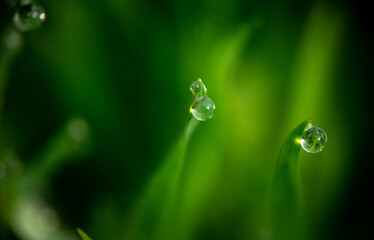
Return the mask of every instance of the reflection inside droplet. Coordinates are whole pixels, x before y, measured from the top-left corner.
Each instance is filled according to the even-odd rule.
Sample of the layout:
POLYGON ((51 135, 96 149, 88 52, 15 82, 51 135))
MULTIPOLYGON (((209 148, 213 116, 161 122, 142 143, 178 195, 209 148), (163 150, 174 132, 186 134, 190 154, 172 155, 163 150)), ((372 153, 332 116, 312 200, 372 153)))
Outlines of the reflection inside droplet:
POLYGON ((301 140, 301 145, 304 150, 311 153, 317 153, 323 150, 323 149, 326 145, 327 141, 327 136, 325 132, 320 128, 316 126, 315 126, 308 128, 303 134, 301 140))

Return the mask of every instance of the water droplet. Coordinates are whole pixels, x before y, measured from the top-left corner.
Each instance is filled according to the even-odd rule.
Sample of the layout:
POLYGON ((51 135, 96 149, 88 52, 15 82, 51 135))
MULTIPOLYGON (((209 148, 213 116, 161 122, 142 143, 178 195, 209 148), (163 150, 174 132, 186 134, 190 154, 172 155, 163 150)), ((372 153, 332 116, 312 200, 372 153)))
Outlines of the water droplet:
POLYGON ((28 31, 32 31, 40 27, 41 25, 45 20, 46 16, 44 8, 36 4, 28 3, 27 4, 21 5, 16 12, 13 19, 15 26, 21 31, 27 32, 28 31))
POLYGON ((194 94, 198 94, 200 92, 201 86, 200 88, 200 83, 197 81, 196 81, 192 83, 190 87, 191 92, 194 94))
POLYGON ((193 116, 198 120, 202 121, 206 121, 212 118, 214 114, 215 106, 213 100, 208 97, 207 96, 207 89, 204 84, 200 78, 199 77, 196 81, 191 84, 190 89, 193 94, 193 102, 191 107, 190 110, 193 116))
POLYGON ((198 79, 191 84, 190 89, 194 96, 194 99, 197 96, 207 96, 207 89, 200 78, 198 79))
POLYGON ((314 126, 305 131, 301 139, 301 145, 304 150, 311 153, 317 153, 321 151, 326 146, 327 140, 327 136, 325 132, 321 128, 314 126))
POLYGON ((198 120, 202 121, 206 121, 212 118, 214 114, 215 106, 213 100, 208 97, 206 97, 200 96, 193 104, 191 107, 191 111, 194 117, 198 120))

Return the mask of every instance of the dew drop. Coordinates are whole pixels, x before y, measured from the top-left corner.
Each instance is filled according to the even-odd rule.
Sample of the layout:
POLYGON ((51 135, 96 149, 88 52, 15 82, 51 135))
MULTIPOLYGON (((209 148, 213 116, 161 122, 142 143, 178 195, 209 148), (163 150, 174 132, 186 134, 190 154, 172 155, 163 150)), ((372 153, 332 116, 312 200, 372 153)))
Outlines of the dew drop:
POLYGON ((197 98, 196 100, 191 107, 191 111, 194 117, 198 120, 202 121, 206 121, 212 118, 214 114, 215 106, 213 100, 208 97, 206 97, 200 96, 198 100, 197 98))
POLYGON ((305 131, 301 138, 301 145, 304 150, 311 153, 316 153, 321 152, 326 145, 327 141, 327 136, 325 132, 321 128, 314 126, 305 131))
POLYGON ((26 3, 28 4, 21 5, 16 12, 13 19, 15 26, 21 31, 26 32, 35 30, 40 27, 43 22, 45 21, 46 17, 45 11, 44 8, 39 5, 31 3, 26 3))
POLYGON ((201 87, 199 82, 197 81, 196 81, 192 83, 190 87, 191 92, 194 94, 198 94, 200 91, 201 87))
POLYGON ((194 96, 195 97, 200 95, 201 96, 206 96, 207 94, 207 89, 200 78, 198 79, 196 80, 198 81, 195 81, 191 84, 190 89, 194 96))

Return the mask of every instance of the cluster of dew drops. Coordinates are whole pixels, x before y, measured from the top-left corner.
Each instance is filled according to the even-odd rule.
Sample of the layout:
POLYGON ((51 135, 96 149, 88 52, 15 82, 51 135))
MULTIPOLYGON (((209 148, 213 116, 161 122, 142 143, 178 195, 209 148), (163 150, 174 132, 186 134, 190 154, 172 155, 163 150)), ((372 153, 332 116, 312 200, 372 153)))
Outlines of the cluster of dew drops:
MULTIPOLYGON (((46 16, 44 8, 34 0, 8 0, 9 4, 16 9, 13 21, 18 30, 25 32, 32 31, 40 27, 45 20, 46 16)), ((215 105, 213 100, 207 96, 207 89, 200 78, 191 84, 190 89, 193 95, 193 102, 190 109, 193 116, 200 121, 207 121, 213 117, 215 109, 215 105)), ((300 143, 304 150, 310 153, 316 153, 321 152, 326 145, 327 141, 327 134, 319 127, 310 125, 305 130, 301 138, 300 143)))
POLYGON ((199 77, 199 79, 191 84, 190 89, 193 95, 193 101, 190 110, 192 114, 197 120, 202 121, 206 121, 212 118, 214 114, 215 109, 215 105, 212 99, 207 96, 207 89, 201 79, 199 77))
MULTIPOLYGON (((193 102, 191 106, 190 110, 192 114, 197 120, 202 121, 206 121, 212 118, 214 114, 215 109, 215 105, 212 99, 207 96, 207 89, 200 78, 191 84, 190 89, 193 95, 193 102)), ((304 131, 300 140, 301 145, 304 150, 310 153, 317 153, 322 151, 326 145, 327 141, 327 135, 324 130, 316 126, 309 124, 304 131)))
MULTIPOLYGON (((25 32, 32 31, 40 27, 45 20, 46 16, 44 8, 34 0, 8 0, 9 4, 16 9, 13 21, 18 30, 25 32)), ((200 78, 191 84, 190 89, 193 95, 193 102, 190 109, 193 116, 200 121, 207 121, 213 117, 215 109, 215 105, 213 100, 207 96, 207 89, 200 78)), ((323 150, 327 142, 327 135, 322 129, 316 126, 308 126, 305 130, 300 141, 302 148, 309 153, 317 153, 323 150)))
POLYGON ((25 32, 29 32, 38 29, 46 19, 46 14, 44 8, 35 0, 8 0, 9 5, 15 8, 15 13, 13 19, 14 24, 19 31, 25 32))

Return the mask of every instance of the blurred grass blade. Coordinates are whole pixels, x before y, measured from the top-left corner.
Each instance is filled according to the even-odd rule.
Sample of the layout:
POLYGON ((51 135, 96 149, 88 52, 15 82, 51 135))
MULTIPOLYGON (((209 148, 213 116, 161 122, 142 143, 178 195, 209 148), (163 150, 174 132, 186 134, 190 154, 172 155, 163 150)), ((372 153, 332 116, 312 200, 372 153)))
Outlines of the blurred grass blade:
POLYGON ((7 214, 7 218, 14 233, 22 239, 29 240, 45 240, 49 239, 60 240, 68 240, 75 239, 73 233, 65 229, 60 222, 58 213, 44 201, 40 193, 44 191, 49 184, 49 177, 61 167, 68 162, 86 154, 90 151, 90 146, 89 124, 83 119, 78 117, 70 119, 49 141, 47 145, 43 149, 27 167, 27 171, 23 174, 14 179, 14 183, 6 190, 5 199, 12 206, 7 214))
POLYGON ((170 219, 174 219, 176 212, 176 204, 178 200, 180 182, 182 177, 185 155, 189 140, 199 122, 190 114, 188 121, 183 134, 178 142, 166 156, 164 162, 159 168, 157 172, 153 175, 144 192, 140 202, 134 212, 129 222, 130 226, 126 230, 126 239, 173 239, 173 231, 167 227, 170 223, 170 219))
POLYGON ((278 159, 274 175, 272 190, 271 209, 272 224, 274 239, 286 240, 298 239, 298 240, 302 239, 304 228, 301 207, 302 209, 301 189, 298 157, 301 148, 300 139, 306 127, 310 124, 310 120, 306 120, 298 126, 290 133, 282 147, 278 159))
POLYGON ((80 157, 84 156, 90 152, 91 148, 90 127, 84 118, 76 117, 68 120, 66 124, 59 129, 55 135, 49 140, 47 144, 34 158, 33 164, 28 167, 29 168, 26 181, 30 186, 31 182, 36 188, 44 187, 45 180, 66 163, 80 157))
POLYGON ((9 72, 11 68, 16 57, 22 48, 23 46, 23 38, 22 34, 17 31, 10 23, 0 35, 0 115, 1 113, 4 102, 5 91, 7 87, 8 83, 9 72))
POLYGON ((79 228, 77 228, 77 231, 80 236, 81 236, 82 240, 92 240, 84 231, 79 228))

